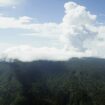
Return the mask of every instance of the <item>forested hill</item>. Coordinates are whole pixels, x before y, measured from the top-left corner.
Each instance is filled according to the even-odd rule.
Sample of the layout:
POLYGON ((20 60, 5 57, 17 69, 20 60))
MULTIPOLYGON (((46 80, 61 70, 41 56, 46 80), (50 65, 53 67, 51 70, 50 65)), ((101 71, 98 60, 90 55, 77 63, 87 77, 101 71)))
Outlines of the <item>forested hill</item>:
POLYGON ((105 105, 105 61, 104 59, 92 58, 83 58, 79 59, 77 58, 73 58, 68 61, 39 61, 27 62, 23 62, 16 60, 13 62, 9 62, 1 61, 0 64, 0 105, 105 105))

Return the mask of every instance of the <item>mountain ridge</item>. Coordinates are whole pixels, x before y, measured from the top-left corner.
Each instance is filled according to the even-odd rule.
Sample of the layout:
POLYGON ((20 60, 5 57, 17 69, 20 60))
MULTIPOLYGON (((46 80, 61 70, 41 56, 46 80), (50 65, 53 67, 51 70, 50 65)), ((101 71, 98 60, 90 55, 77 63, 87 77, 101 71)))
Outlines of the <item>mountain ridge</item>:
POLYGON ((0 104, 3 105, 100 105, 98 104, 104 105, 105 101, 105 97, 104 99, 105 93, 105 59, 91 58, 83 58, 77 59, 79 58, 74 58, 67 61, 42 61, 24 62, 17 60, 13 62, 9 62, 3 61, 0 62, 0 104))

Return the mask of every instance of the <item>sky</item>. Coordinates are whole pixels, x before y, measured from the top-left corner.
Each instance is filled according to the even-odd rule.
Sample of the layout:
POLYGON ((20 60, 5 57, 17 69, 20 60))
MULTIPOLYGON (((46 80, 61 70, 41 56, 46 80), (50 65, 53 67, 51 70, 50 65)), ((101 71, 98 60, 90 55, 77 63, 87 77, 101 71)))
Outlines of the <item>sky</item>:
POLYGON ((94 57, 105 58, 105 34, 104 36, 105 30, 105 0, 17 0, 0 0, 0 58, 3 59, 18 59, 23 61, 42 60, 67 60, 73 57, 94 57))

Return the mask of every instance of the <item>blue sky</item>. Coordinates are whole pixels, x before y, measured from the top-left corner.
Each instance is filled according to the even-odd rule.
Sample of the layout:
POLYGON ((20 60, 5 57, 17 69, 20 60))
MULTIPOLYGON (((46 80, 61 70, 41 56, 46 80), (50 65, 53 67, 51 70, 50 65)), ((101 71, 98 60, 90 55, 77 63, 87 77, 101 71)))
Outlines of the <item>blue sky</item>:
POLYGON ((5 15, 17 17, 22 16, 28 16, 32 17, 36 19, 35 21, 42 22, 59 22, 61 21, 63 16, 64 16, 64 3, 68 2, 69 1, 73 1, 82 5, 86 6, 88 10, 95 14, 99 16, 100 21, 105 21, 100 19, 103 19, 105 16, 104 17, 105 11, 105 0, 43 0, 45 1, 41 0, 25 0, 25 1, 18 5, 17 4, 15 9, 14 10, 11 6, 7 7, 3 7, 5 8, 1 7, 0 10, 0 12, 4 13, 5 15))
POLYGON ((105 52, 104 48, 105 40, 104 34, 105 32, 105 0, 17 0, 0 0, 0 52, 7 52, 4 55, 11 57, 16 57, 21 59, 21 55, 25 55, 22 59, 28 60, 27 55, 30 59, 32 58, 36 58, 36 56, 40 56, 36 59, 40 59, 51 58, 47 56, 49 55, 50 57, 53 53, 55 57, 50 59, 55 59, 58 57, 58 59, 66 59, 75 56, 79 57, 88 56, 104 57, 104 53, 101 52, 105 52), (36 50, 40 51, 36 53, 35 54, 36 50), (28 55, 34 55, 34 57, 30 56, 28 55), (56 55, 62 55, 59 57, 56 55), (25 54, 27 51, 26 55, 25 54))

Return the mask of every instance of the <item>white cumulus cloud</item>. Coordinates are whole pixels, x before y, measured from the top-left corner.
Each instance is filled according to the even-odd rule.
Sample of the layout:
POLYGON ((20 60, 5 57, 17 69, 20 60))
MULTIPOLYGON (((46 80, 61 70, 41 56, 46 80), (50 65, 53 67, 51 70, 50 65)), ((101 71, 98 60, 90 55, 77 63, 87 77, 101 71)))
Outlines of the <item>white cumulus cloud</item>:
POLYGON ((73 48, 74 47, 78 50, 85 50, 84 43, 85 42, 88 40, 94 39, 95 35, 96 37, 97 31, 94 30, 95 26, 96 19, 96 15, 92 15, 89 11, 87 11, 85 7, 77 4, 73 2, 69 2, 64 5, 65 9, 65 15, 61 24, 63 35, 61 37, 62 41, 64 39, 66 40, 64 40, 68 48, 71 47, 71 44, 73 48))
MULTIPOLYGON (((64 6, 65 10, 65 14, 60 24, 51 22, 47 23, 36 23, 32 21, 34 19, 33 18, 25 16, 17 18, 12 17, 8 17, 1 15, 0 16, 0 29, 24 29, 32 31, 29 35, 30 37, 37 36, 49 38, 58 39, 58 43, 61 44, 62 48, 57 48, 57 46, 53 47, 54 48, 44 47, 38 48, 30 46, 19 46, 6 49, 1 55, 1 59, 2 57, 6 58, 5 57, 9 59, 11 58, 14 59, 18 59, 23 61, 40 60, 48 59, 49 60, 66 60, 72 57, 96 57, 100 57, 105 58, 105 25, 101 24, 96 24, 98 23, 97 18, 97 16, 93 14, 89 11, 87 9, 85 6, 82 6, 74 2, 68 2, 67 4, 66 2, 64 6)), ((25 33, 22 35, 26 36, 29 34, 25 33)))

